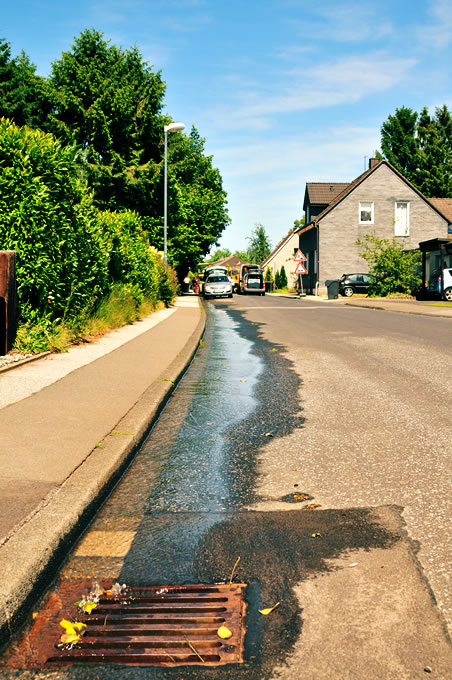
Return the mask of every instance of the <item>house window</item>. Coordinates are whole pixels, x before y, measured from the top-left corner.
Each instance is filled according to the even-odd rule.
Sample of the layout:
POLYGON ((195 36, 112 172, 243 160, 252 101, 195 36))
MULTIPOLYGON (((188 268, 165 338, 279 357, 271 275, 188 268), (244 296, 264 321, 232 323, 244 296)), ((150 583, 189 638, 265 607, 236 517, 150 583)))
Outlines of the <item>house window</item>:
POLYGON ((410 203, 407 201, 400 201, 395 203, 395 219, 394 236, 409 236, 409 231, 410 203))
POLYGON ((359 224, 374 224, 374 202, 359 202, 359 224))

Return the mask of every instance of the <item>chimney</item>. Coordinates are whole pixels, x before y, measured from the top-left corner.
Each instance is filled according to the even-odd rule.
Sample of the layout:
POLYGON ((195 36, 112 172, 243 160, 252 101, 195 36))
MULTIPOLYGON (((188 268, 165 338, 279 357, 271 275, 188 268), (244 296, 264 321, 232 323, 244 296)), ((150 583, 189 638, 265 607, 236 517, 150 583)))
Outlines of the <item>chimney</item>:
POLYGON ((369 159, 369 170, 373 168, 380 162, 378 158, 377 158, 374 157, 369 159))

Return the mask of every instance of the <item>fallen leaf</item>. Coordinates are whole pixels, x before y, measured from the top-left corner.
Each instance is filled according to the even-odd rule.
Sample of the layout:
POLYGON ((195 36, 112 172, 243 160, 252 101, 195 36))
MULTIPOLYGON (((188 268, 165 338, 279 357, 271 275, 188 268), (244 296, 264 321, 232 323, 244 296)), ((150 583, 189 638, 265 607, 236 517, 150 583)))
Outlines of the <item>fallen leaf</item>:
POLYGON ((277 602, 273 607, 260 610, 258 611, 263 615, 268 615, 272 612, 279 606, 280 602, 277 602))
POLYGON ((90 614, 94 608, 95 609, 97 607, 97 603, 91 601, 87 601, 89 602, 86 602, 83 608, 83 611, 88 614, 90 614))
POLYGON ((240 383, 241 382, 245 383, 247 381, 244 379, 240 379, 240 383))
POLYGON ((318 532, 316 532, 312 534, 313 539, 314 538, 317 538, 322 536, 322 534, 318 532))
POLYGON ((127 435, 134 436, 134 434, 135 433, 122 431, 114 430, 113 429, 112 434, 127 435))
POLYGON ((218 628, 217 633, 219 637, 223 639, 227 639, 231 637, 232 636, 232 632, 230 630, 226 625, 223 625, 218 628))
POLYGON ((358 566, 358 563, 352 563, 348 566, 350 567, 354 567, 358 566))
POLYGON ((78 643, 85 628, 86 628, 86 624, 79 622, 73 622, 63 619, 59 625, 64 628, 66 632, 61 635, 60 640, 60 646, 69 645, 73 645, 78 643))
POLYGON ((307 510, 312 510, 316 508, 320 507, 320 505, 316 503, 311 503, 313 504, 309 504, 303 508, 307 510))
POLYGON ((268 437, 272 437, 274 435, 270 432, 266 432, 264 436, 268 437))
POLYGON ((271 352, 278 352, 278 349, 274 348, 273 349, 272 347, 271 352))

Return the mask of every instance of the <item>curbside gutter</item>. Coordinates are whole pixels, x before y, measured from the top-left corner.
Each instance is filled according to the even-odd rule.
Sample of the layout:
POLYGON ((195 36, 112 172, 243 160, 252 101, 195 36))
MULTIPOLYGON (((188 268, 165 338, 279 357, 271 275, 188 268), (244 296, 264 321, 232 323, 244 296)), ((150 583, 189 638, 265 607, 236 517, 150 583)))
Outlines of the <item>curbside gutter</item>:
POLYGON ((69 548, 78 538, 133 459, 192 360, 197 350, 205 328, 206 314, 202 313, 195 330, 185 344, 181 355, 177 356, 166 370, 147 389, 107 436, 67 478, 59 487, 51 492, 46 498, 0 546, 0 572, 2 576, 2 587, 0 591, 0 648, 7 644, 13 635, 24 622, 29 610, 55 578, 69 548), (116 430, 132 434, 113 434, 116 430))

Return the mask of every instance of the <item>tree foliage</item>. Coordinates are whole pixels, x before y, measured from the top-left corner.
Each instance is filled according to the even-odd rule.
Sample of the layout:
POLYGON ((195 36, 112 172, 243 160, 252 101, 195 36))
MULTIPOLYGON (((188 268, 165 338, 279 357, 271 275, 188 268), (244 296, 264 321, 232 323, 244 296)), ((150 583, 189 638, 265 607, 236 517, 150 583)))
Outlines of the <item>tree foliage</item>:
POLYGON ((6 41, 0 38, 0 117, 9 118, 19 125, 25 125, 45 128, 53 103, 52 90, 47 81, 35 73, 35 67, 23 51, 16 57, 11 57, 11 45, 6 41))
POLYGON ((221 259, 229 257, 232 255, 231 251, 227 248, 217 248, 206 258, 204 259, 204 263, 210 264, 211 263, 216 262, 221 259))
MULTIPOLYGON (((21 125, 26 124, 54 134, 63 146, 76 147, 82 152, 78 155, 79 169, 93 191, 93 205, 101 210, 119 211, 132 210, 141 216, 152 245, 163 249, 164 141, 163 127, 172 120, 162 113, 166 85, 161 73, 145 62, 137 47, 127 49, 109 44, 97 30, 84 30, 74 41, 72 47, 53 63, 50 77, 46 80, 35 75, 35 68, 24 53, 13 60, 9 43, 0 40, 0 112, 21 125)), ((190 134, 173 133, 168 136, 168 259, 182 277, 204 257, 229 222, 226 197, 220 174, 204 151, 205 141, 193 127, 190 134)))
POLYGON ((452 190, 452 116, 446 105, 435 110, 435 114, 431 116, 427 108, 423 108, 420 114, 407 107, 396 109, 395 115, 390 115, 381 128, 381 148, 384 157, 395 167, 427 197, 450 197, 452 190))
POLYGON ((247 253, 250 261, 259 264, 265 260, 271 252, 271 244, 264 225, 256 223, 251 235, 247 238, 249 245, 247 253))
POLYGON ((359 255, 369 263, 369 272, 375 276, 375 282, 369 286, 369 295, 377 295, 386 296, 392 293, 401 293, 408 294, 417 289, 421 282, 421 277, 419 273, 419 269, 421 262, 421 254, 419 250, 404 251, 401 243, 394 236, 392 240, 379 238, 375 233, 369 233, 356 241, 356 245, 361 249, 359 255))
POLYGON ((150 246, 138 215, 130 212, 100 214, 94 205, 92 196, 80 171, 79 150, 74 146, 64 146, 51 135, 24 126, 20 127, 3 118, 0 123, 0 248, 16 250, 18 255, 17 272, 19 305, 22 321, 37 313, 50 319, 65 318, 91 308, 119 282, 129 286, 138 302, 145 294, 154 300, 163 299, 168 302, 174 295, 175 289, 168 299, 168 275, 158 254, 150 246))
POLYGON ((280 287, 282 288, 286 288, 288 285, 288 281, 284 265, 282 265, 280 271, 280 287))

